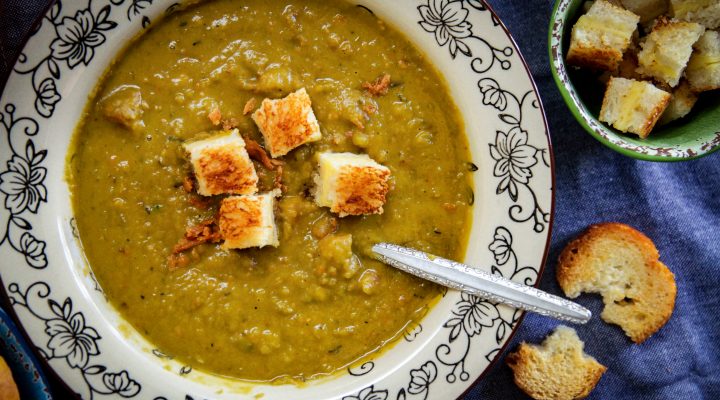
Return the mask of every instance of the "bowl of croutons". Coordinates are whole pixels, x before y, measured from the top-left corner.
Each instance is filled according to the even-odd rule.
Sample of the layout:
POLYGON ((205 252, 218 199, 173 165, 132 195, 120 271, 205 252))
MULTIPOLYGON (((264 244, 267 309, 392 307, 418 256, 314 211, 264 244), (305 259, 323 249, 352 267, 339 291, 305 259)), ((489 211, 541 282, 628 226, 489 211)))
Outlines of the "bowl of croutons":
POLYGON ((681 161, 705 156, 720 148, 720 16, 720 0, 557 0, 551 19, 549 37, 549 50, 552 74, 567 105, 580 124, 593 136, 611 149, 634 158, 653 161, 681 161))

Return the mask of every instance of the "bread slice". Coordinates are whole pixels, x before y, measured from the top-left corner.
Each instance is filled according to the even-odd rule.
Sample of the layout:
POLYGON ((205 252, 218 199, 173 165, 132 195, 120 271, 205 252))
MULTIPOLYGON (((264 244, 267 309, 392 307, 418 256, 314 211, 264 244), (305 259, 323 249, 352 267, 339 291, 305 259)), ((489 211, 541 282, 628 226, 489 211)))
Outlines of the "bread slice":
POLYGON ((665 111, 658 122, 658 125, 663 125, 683 117, 689 113, 698 99, 698 95, 691 87, 687 80, 683 79, 677 87, 673 90, 671 99, 665 111))
POLYGON ((338 213, 341 218, 348 215, 382 214, 389 186, 390 169, 376 162, 365 154, 339 153, 326 152, 318 155, 319 172, 316 178, 316 188, 315 199, 317 204, 322 207, 330 207, 331 212, 338 213))
POLYGON ((668 7, 667 0, 621 0, 622 5, 628 10, 636 14, 640 17, 640 23, 644 24, 664 14, 668 11, 668 7))
POLYGON ((670 8, 673 16, 678 19, 702 24, 709 29, 715 29, 720 27, 720 2, 717 0, 670 0, 670 8))
POLYGON ((598 0, 590 8, 588 12, 580 17, 572 29, 570 46, 567 56, 567 64, 572 65, 610 71, 614 71, 622 58, 623 54, 630 44, 632 36, 637 28, 639 17, 631 12, 603 0, 598 0))
POLYGON ((637 71, 644 76, 663 82, 672 87, 676 87, 691 56, 693 44, 697 41, 704 32, 705 28, 701 24, 666 19, 661 17, 655 25, 652 31, 641 43, 641 50, 638 55, 638 61, 639 65, 637 71))
POLYGON ((207 196, 222 194, 253 194, 257 192, 258 177, 253 164, 247 152, 244 141, 235 128, 234 130, 224 132, 203 140, 198 140, 184 144, 184 149, 188 152, 197 182, 197 191, 200 195, 207 196))
POLYGON ((506 361, 509 367, 513 370, 515 383, 526 393, 533 398, 539 400, 566 400, 581 399, 587 397, 597 384, 607 368, 583 352, 584 344, 573 329, 565 326, 558 326, 554 332, 539 346, 522 342, 517 351, 508 355, 506 361))
POLYGON ((312 109, 311 100, 305 89, 301 89, 281 99, 264 99, 259 109, 252 114, 252 118, 257 125, 265 140, 265 145, 273 158, 282 156, 305 143, 316 141, 321 139, 320 127, 312 109))
POLYGON ((703 91, 712 90, 720 88, 720 34, 716 31, 706 31, 700 39, 694 45, 695 50, 690 59, 685 74, 693 89, 698 92, 703 91))
POLYGON ((607 322, 619 325, 634 342, 641 343, 661 328, 669 319, 673 311, 677 291, 674 276, 670 270, 660 261, 658 252, 652 241, 642 233, 627 225, 619 223, 605 223, 590 226, 585 232, 568 244, 560 255, 557 271, 557 279, 564 293, 571 298, 575 298, 582 292, 598 293, 602 295, 605 307, 600 317, 607 322))
POLYGON ((634 133, 642 138, 646 138, 666 108, 671 98, 670 94, 657 88, 649 82, 613 77, 608 83, 599 116, 600 121, 607 122, 620 131, 634 133))
POLYGON ((219 229, 224 240, 223 247, 227 249, 241 249, 253 247, 263 247, 268 245, 276 247, 279 245, 278 232, 274 219, 274 192, 260 195, 230 196, 222 200, 219 212, 219 229))

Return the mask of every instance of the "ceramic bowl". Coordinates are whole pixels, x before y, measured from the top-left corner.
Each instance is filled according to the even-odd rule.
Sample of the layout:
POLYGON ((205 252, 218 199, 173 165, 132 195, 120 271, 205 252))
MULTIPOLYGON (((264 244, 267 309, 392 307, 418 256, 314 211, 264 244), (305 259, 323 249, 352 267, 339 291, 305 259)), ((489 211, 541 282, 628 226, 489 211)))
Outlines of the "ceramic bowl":
POLYGON ((557 0, 550 21, 548 42, 552 75, 568 108, 586 131, 606 146, 620 153, 637 159, 653 161, 683 161, 705 156, 720 148, 720 95, 717 91, 704 93, 694 108, 687 116, 664 126, 656 126, 647 139, 641 139, 635 135, 622 133, 597 120, 604 92, 604 87, 593 74, 567 67, 565 61, 572 27, 582 13, 583 0, 557 0))
MULTIPOLYGON (((272 399, 444 399, 458 397, 494 363, 520 322, 522 312, 454 291, 447 292, 418 323, 408 327, 393 345, 330 377, 292 386, 248 382, 215 376, 179 362, 147 341, 109 304, 84 259, 78 236, 65 175, 68 145, 89 95, 111 62, 133 37, 177 8, 175 0, 95 0, 57 2, 49 9, 15 65, 0 102, 0 247, 2 283, 20 322, 36 348, 63 381, 84 399, 229 399, 238 397, 272 399)), ((472 226, 465 261, 482 269, 531 286, 538 283, 548 250, 553 211, 553 159, 544 113, 528 68, 504 26, 483 1, 409 0, 398 1, 364 0, 358 3, 402 32, 426 54, 444 77, 463 117, 472 153, 475 191, 472 226)))

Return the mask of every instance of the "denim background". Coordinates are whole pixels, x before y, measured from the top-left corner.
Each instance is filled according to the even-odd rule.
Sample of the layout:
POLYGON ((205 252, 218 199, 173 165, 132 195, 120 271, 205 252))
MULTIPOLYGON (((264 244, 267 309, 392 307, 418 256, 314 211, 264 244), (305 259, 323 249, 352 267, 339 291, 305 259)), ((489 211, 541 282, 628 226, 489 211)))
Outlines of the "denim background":
MULTIPOLYGON (((633 344, 618 327, 606 324, 598 318, 603 304, 598 296, 582 295, 578 301, 592 310, 596 317, 587 325, 575 327, 586 344, 586 351, 609 368, 590 397, 594 399, 720 399, 720 233, 720 152, 698 160, 679 163, 652 163, 627 158, 604 147, 583 130, 566 108, 550 75, 546 38, 552 3, 544 0, 512 1, 491 0, 489 2, 513 35, 530 67, 540 92, 548 118, 556 162, 556 204, 552 246, 540 288, 561 295, 555 279, 556 260, 564 245, 589 224, 606 221, 620 221, 636 227, 654 240, 664 261, 676 275, 678 294, 674 314, 666 326, 640 346, 633 344)), ((0 0, 0 87, 4 87, 5 77, 34 21, 44 8, 46 0, 0 0)), ((523 399, 527 398, 512 382, 512 374, 502 357, 489 373, 466 394, 466 399, 523 399)), ((556 321, 529 314, 507 348, 514 349, 522 341, 539 342, 558 325, 556 321)), ((57 399, 69 398, 61 384, 54 380, 53 385, 57 399)))

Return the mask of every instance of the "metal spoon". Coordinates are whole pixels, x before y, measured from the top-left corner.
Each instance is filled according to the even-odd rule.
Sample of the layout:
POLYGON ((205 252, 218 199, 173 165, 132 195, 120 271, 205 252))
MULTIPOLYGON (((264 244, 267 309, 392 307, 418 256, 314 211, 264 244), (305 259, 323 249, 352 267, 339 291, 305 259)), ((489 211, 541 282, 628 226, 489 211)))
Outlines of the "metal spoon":
POLYGON ((586 323, 591 318, 591 311, 573 302, 526 285, 520 284, 501 277, 483 272, 468 265, 435 256, 416 250, 388 243, 379 243, 372 247, 373 252, 377 255, 379 260, 389 265, 416 276, 450 288, 462 291, 494 302, 501 303, 561 320, 582 324, 586 323))

